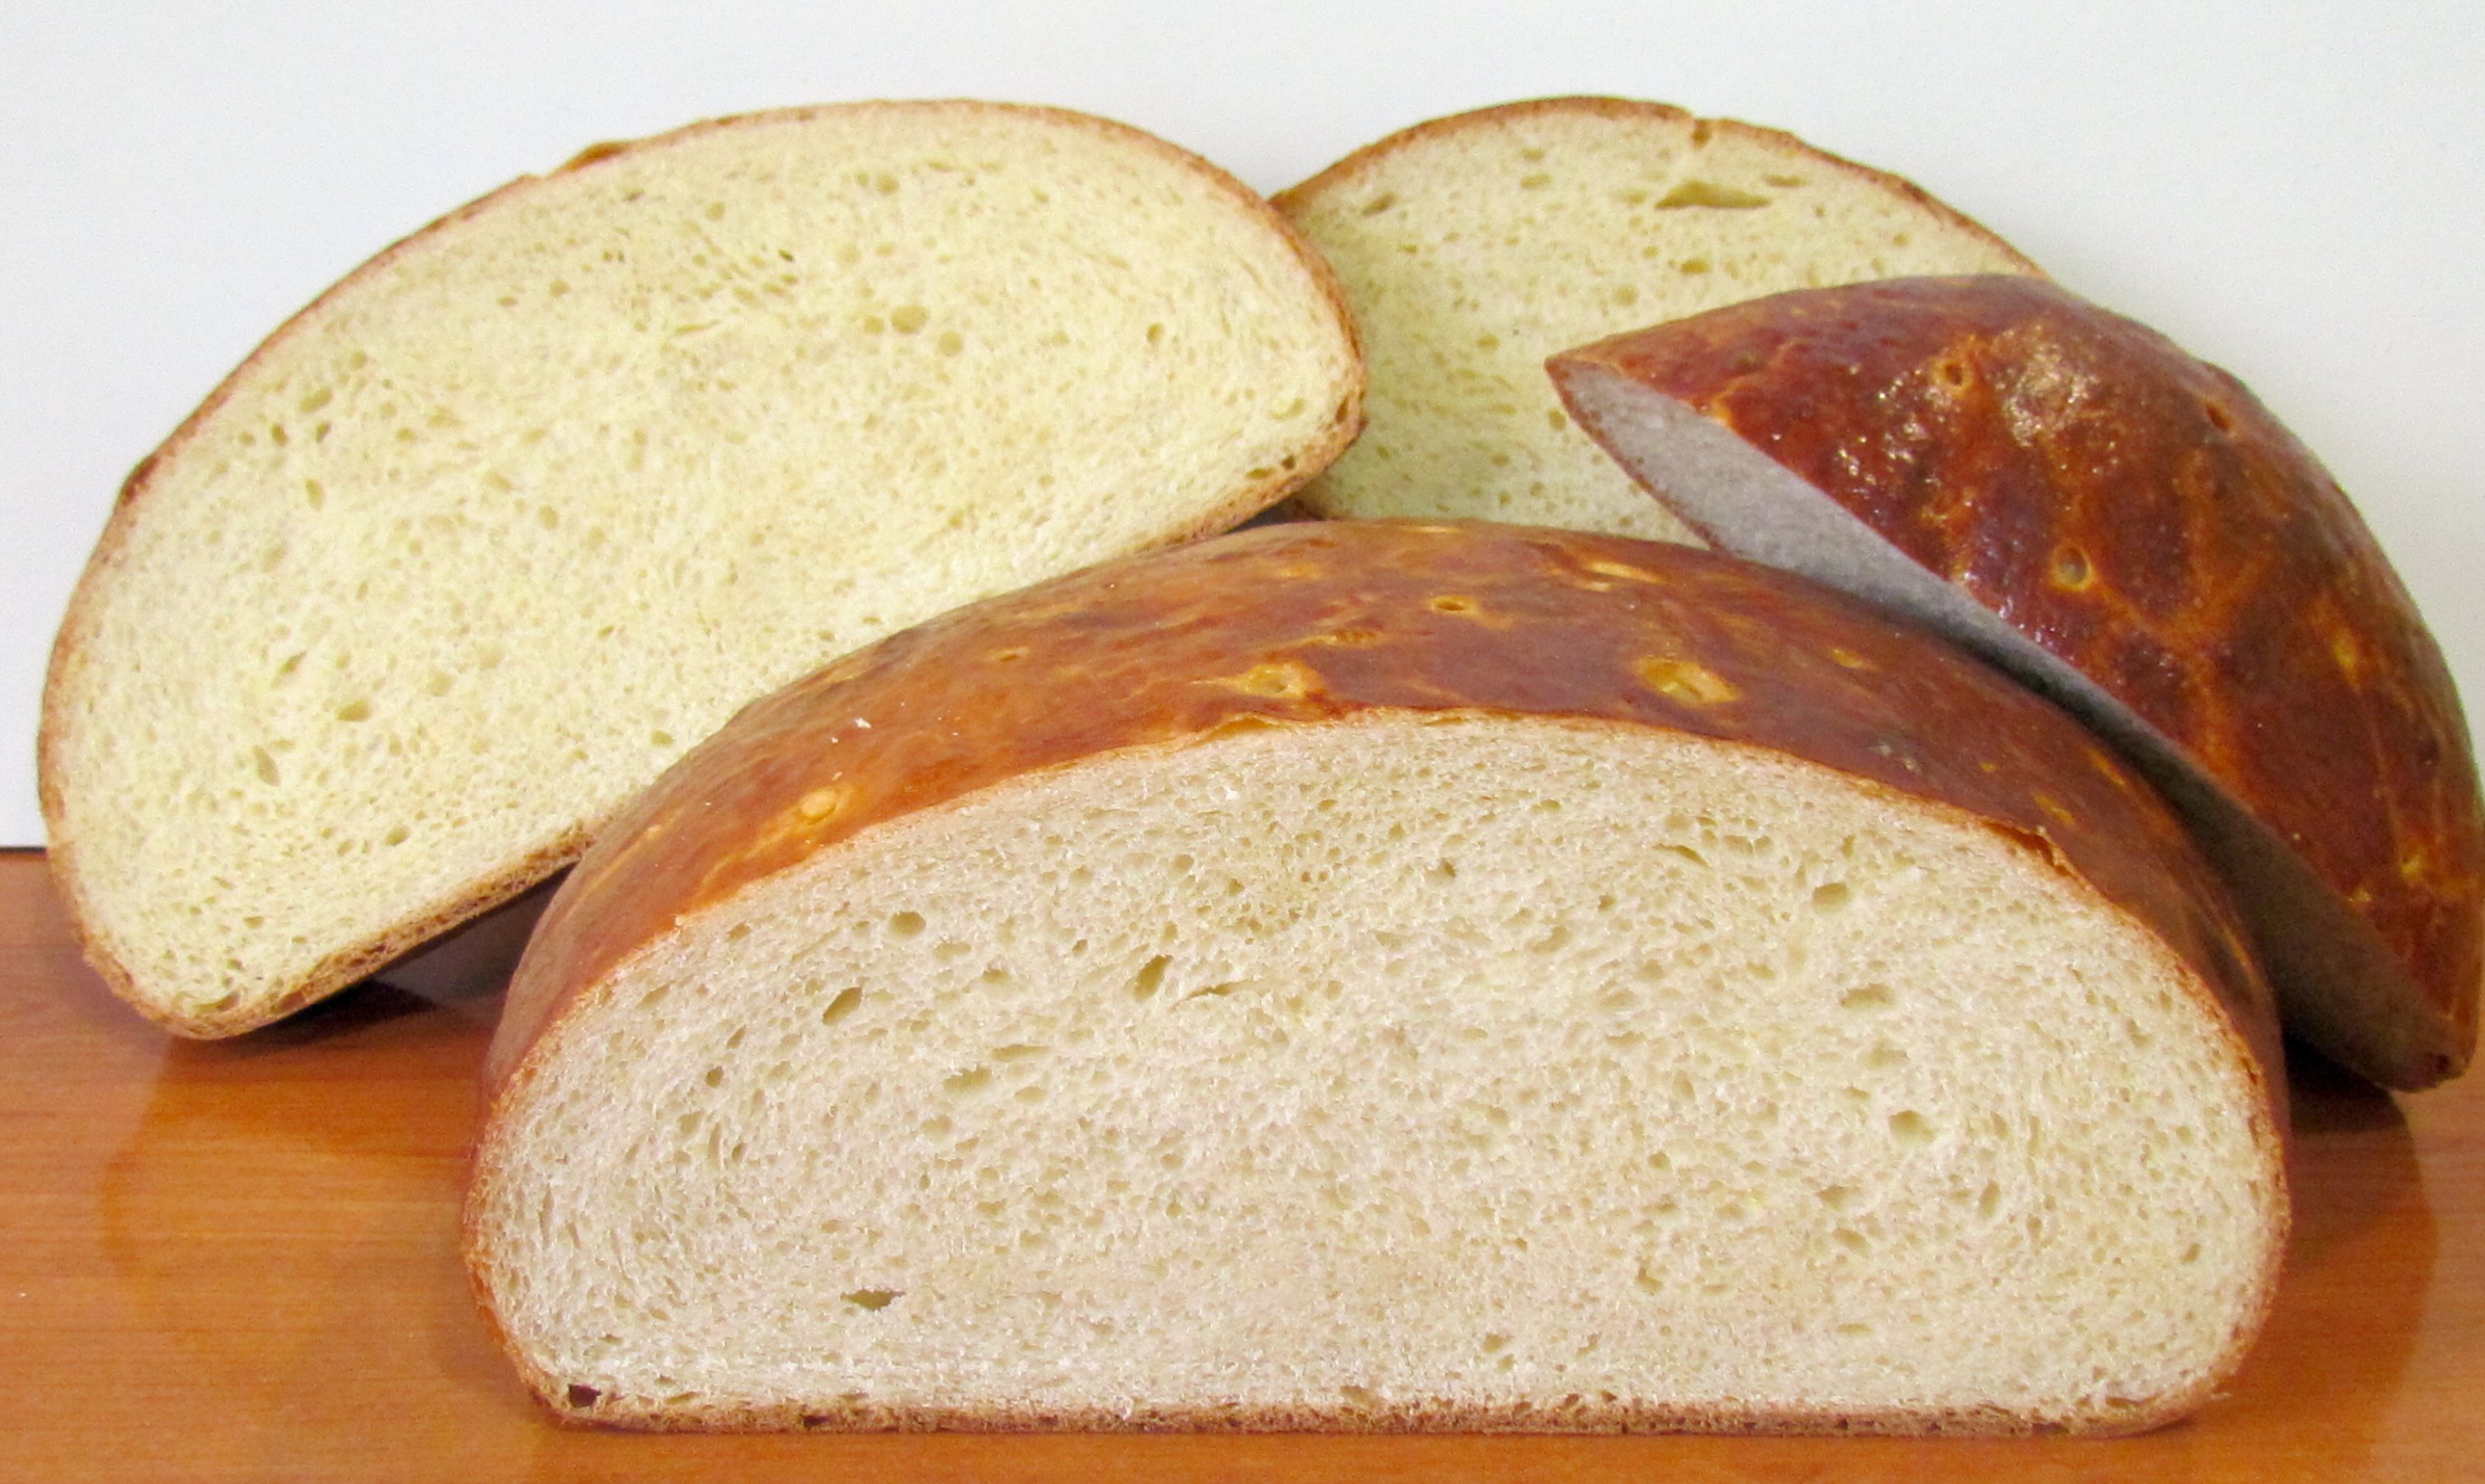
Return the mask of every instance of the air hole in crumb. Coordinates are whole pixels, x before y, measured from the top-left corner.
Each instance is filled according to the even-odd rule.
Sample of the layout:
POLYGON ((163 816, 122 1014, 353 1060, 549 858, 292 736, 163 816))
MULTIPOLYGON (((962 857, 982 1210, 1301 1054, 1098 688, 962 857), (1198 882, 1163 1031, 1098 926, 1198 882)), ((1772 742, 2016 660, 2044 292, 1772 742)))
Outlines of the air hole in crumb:
POLYGON ((1731 209, 1749 209, 1768 205, 1768 197, 1697 178, 1679 182, 1655 203, 1659 209, 1701 207, 1731 209))
POLYGON ((720 1066, 711 1066, 702 1078, 704 1085, 712 1089, 721 1087, 724 1077, 724 1068, 720 1066))
POLYGON ((903 1290, 876 1289, 857 1289, 842 1294, 844 1302, 866 1310, 884 1310, 896 1298, 902 1295, 903 1290))
POLYGON ((926 930, 926 920, 921 914, 912 911, 901 911, 890 916, 887 922, 887 928, 891 935, 904 938, 911 938, 918 935, 926 930))
POLYGON ((271 753, 263 746, 254 746, 252 752, 256 774, 262 782, 271 786, 279 783, 280 777, 278 767, 271 753))
POLYGON ((1987 1181, 1978 1197, 1977 1207, 1980 1216, 1989 1219, 1997 1213, 2002 1192, 1997 1182, 1987 1181))
POLYGON ((1866 1011, 1886 1009, 1895 1004, 1895 992, 1887 985, 1873 983, 1849 991, 1841 997, 1840 1006, 1850 1011, 1866 1011))
POLYGON ((1457 868, 1453 862, 1445 858, 1439 861, 1437 865, 1426 872, 1427 880, 1434 884, 1445 884, 1455 879, 1458 874, 1457 868))
POLYGON ((1930 1143, 1934 1137, 1934 1128, 1930 1121, 1918 1112, 1911 1110, 1903 1110, 1890 1116, 1888 1122, 1893 1137, 1903 1143, 1920 1145, 1930 1143))
POLYGON ((386 832, 382 840, 383 845, 392 847, 404 843, 409 837, 409 829, 401 824, 394 826, 386 832))
POLYGON ((888 319, 889 326, 899 333, 911 335, 921 330, 928 321, 928 312, 922 306, 910 304, 897 307, 891 310, 888 319))
POLYGON ((992 1076, 990 1067, 979 1066, 943 1079, 942 1085, 943 1091, 953 1094, 963 1094, 982 1089, 990 1083, 992 1076))
POLYGON ((1815 911, 1825 915, 1837 912, 1847 906, 1852 899, 1851 889, 1843 881, 1832 881, 1816 888, 1812 895, 1812 905, 1815 911))
POLYGON ((1856 1187, 1841 1184, 1834 1184, 1821 1188, 1817 1193, 1818 1199, 1832 1211, 1844 1211, 1852 1204, 1859 1192, 1856 1187))
POLYGON ((848 986, 833 997, 821 1012, 821 1020, 824 1025, 833 1025, 853 1012, 859 1006, 863 994, 859 986, 848 986))
POLYGON ((1168 956, 1159 955, 1147 960, 1134 974, 1131 983, 1131 991, 1134 998, 1144 1000, 1156 993, 1161 985, 1170 960, 1168 956))
POLYGON ((1849 1228, 1841 1227, 1833 1232, 1833 1238, 1841 1245, 1850 1251, 1861 1253, 1868 1251, 1871 1245, 1869 1239, 1861 1232, 1849 1228))
POLYGON ((335 714, 338 720, 347 722, 359 722, 368 718, 372 712, 368 700, 359 698, 347 702, 338 708, 335 714))

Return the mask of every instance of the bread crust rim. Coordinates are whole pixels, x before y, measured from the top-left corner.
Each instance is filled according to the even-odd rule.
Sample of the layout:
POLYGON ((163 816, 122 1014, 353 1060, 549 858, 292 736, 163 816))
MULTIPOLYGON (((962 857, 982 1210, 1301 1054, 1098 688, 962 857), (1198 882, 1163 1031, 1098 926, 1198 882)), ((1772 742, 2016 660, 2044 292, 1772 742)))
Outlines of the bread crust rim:
POLYGON ((1907 178, 1815 146, 1791 132, 1729 118, 1703 118, 1678 105, 1608 94, 1559 94, 1520 100, 1438 117, 1403 128, 1359 148, 1312 175, 1270 198, 1278 209, 1290 215, 1333 191, 1349 186, 1375 165, 1408 148, 1454 137, 1475 128, 1494 127, 1534 117, 1570 115, 1728 133, 1767 148, 1801 155, 1891 193, 2007 256, 2029 275, 2043 277, 2043 270, 1993 231, 1907 178))

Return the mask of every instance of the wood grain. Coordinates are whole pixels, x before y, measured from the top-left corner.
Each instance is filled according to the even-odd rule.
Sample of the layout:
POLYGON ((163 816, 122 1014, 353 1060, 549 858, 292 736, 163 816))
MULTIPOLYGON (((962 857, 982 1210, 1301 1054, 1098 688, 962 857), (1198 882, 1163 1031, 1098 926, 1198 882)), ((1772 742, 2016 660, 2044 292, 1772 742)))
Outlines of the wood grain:
POLYGON ((657 1437, 563 1430, 537 1413, 487 1337, 455 1258, 455 1212, 476 1109, 476 1073, 498 1009, 497 987, 364 988, 285 1024, 229 1043, 176 1042, 117 1004, 77 958, 39 854, 0 854, 0 1381, 12 1401, 0 1430, 0 1473, 31 1479, 838 1479, 1311 1480, 1937 1479, 2432 1480, 2475 1477, 2485 1450, 2485 1081, 2472 1077, 2399 1101, 2301 1056, 2292 1064, 2299 1218, 2289 1269, 2270 1331, 2233 1388, 2194 1420, 2142 1438, 2108 1442, 1919 1443, 1846 1440, 1247 1437, 657 1437))

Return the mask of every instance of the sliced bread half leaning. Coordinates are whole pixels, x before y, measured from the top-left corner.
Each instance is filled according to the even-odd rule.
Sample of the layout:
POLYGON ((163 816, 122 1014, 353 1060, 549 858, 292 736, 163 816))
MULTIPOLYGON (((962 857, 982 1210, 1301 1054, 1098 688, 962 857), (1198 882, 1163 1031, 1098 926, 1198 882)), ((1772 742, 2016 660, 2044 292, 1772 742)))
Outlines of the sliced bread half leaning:
POLYGON ((519 180, 382 253, 281 329, 131 477, 75 596, 52 659, 40 769, 54 865, 96 965, 141 1011, 188 1035, 236 1033, 318 998, 567 863, 598 822, 744 703, 853 648, 953 606, 1106 557, 1223 529, 1280 498, 1343 447, 1359 423, 1360 360, 1326 270, 1266 202, 1207 163, 1131 128, 1061 111, 951 101, 868 104, 754 115, 589 151, 554 175, 519 180))
POLYGON ((529 1386, 562 1416, 644 1427, 2134 1430, 2197 1407, 2238 1362, 2268 1302, 2285 1223, 2275 1022, 2214 884, 2156 796, 2062 713, 1945 644, 1793 577, 1684 548, 1503 526, 1283 525, 1089 571, 896 636, 748 710, 622 815, 559 892, 519 971, 485 1069, 490 1106, 467 1206, 467 1252, 487 1307, 529 1386))
POLYGON ((1694 116, 1672 106, 1601 97, 1563 97, 1486 109, 1432 121, 1372 144, 1276 199, 1337 268, 1371 361, 1370 426, 1358 443, 1302 495, 1308 507, 1330 516, 1455 516, 1541 524, 1663 539, 1690 539, 1672 514, 1645 499, 1570 422, 1543 377, 1544 357, 1593 338, 1775 291, 1905 274, 2037 271, 1998 238, 1906 181, 1815 149, 1789 134, 1694 116))
POLYGON ((2339 486, 2242 384, 2145 328, 2034 279, 1975 277, 1898 281, 1775 296, 1559 355, 1552 370, 1576 417, 1638 479, 1716 544, 1915 613, 2063 700, 2128 751, 2191 818, 2253 925, 2291 1029, 2356 1070, 2393 1088, 2422 1088, 2461 1072, 2472 1056, 2485 955, 2485 813, 2461 705, 2442 655, 2387 558, 2339 486))

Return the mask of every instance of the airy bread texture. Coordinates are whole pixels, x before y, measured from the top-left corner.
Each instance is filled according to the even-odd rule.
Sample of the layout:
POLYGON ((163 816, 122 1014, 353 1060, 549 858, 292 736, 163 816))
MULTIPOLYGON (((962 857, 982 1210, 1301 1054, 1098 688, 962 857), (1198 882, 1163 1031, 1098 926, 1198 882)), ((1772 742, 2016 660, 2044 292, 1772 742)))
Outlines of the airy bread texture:
POLYGON ((1059 111, 972 103, 881 103, 750 116, 587 152, 558 175, 519 180, 383 253, 275 334, 132 478, 71 605, 46 695, 41 780, 55 867, 96 966, 143 1012, 191 1036, 240 1032, 321 996, 567 863, 601 819, 746 702, 847 651, 958 604, 1110 556, 1222 529, 1281 498, 1351 440, 1359 420, 1360 359, 1325 268, 1266 203, 1204 162, 1130 128, 1059 111))
POLYGON ((1270 528, 1104 569, 953 615, 753 707, 632 807, 563 886, 528 954, 486 1068, 491 1104, 466 1216, 478 1288, 528 1383, 562 1415, 643 1427, 2130 1430, 2180 1416, 2232 1370, 2265 1312, 2285 1225, 2270 1011, 2219 901, 2160 805, 2061 715, 1935 643, 1793 580, 1685 549, 1508 528, 1315 525, 1270 528))
POLYGON ((1275 199, 1336 267, 1371 357, 1370 428, 1301 498, 1312 510, 1331 516, 1451 516, 1547 525, 1667 540, 1697 540, 1668 510, 1650 501, 1570 422, 1543 375, 1545 357, 1588 340, 1779 290, 1912 274, 2038 271, 1992 234, 1905 181, 1816 150, 1789 135, 1655 104, 1598 97, 1564 97, 1491 108, 1424 123, 1370 146, 1275 199))
POLYGON ((2464 1071, 2472 1056, 2485 951, 2485 811, 2461 705, 2445 662, 2386 556, 2336 482, 2242 384, 2154 333, 2041 281, 1984 276, 1894 281, 1771 296, 1558 355, 1552 372, 1575 417, 1642 483, 1723 549, 1813 577, 1925 620, 2066 703, 2119 744, 2189 817, 2253 926, 2289 1026, 2333 1058, 2389 1087, 2420 1089, 2464 1071))

